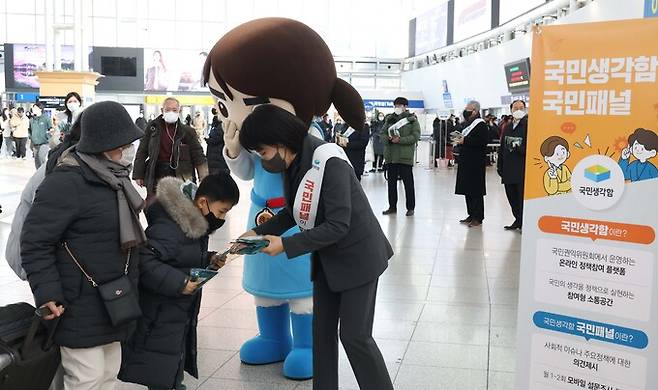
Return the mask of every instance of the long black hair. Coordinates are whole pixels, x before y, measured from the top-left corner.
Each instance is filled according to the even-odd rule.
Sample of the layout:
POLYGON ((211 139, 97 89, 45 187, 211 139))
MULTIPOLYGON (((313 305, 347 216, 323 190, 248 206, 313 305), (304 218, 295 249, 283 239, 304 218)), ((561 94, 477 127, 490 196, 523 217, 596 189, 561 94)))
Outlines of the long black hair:
POLYGON ((303 121, 294 115, 280 107, 270 104, 265 104, 255 108, 253 112, 246 117, 242 125, 239 135, 240 142, 245 149, 250 150, 255 150, 262 146, 274 146, 281 145, 286 147, 296 153, 301 150, 304 139, 308 134, 308 130, 303 121))
POLYGON ((67 123, 71 123, 73 118, 72 117, 73 113, 69 110, 68 105, 68 101, 71 97, 75 97, 82 106, 82 98, 77 92, 73 91, 67 94, 65 98, 65 111, 67 118, 67 123))

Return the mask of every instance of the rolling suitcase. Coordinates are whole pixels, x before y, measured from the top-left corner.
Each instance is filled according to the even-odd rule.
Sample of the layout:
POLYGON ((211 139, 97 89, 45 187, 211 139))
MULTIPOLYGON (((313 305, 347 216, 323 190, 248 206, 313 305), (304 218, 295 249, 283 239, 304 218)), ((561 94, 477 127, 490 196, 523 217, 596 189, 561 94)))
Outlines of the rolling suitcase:
POLYGON ((50 330, 43 326, 39 317, 35 315, 35 308, 27 303, 18 303, 0 307, 0 390, 44 390, 48 389, 60 364, 60 355, 59 348, 53 344, 52 339, 58 319, 52 320, 50 330))

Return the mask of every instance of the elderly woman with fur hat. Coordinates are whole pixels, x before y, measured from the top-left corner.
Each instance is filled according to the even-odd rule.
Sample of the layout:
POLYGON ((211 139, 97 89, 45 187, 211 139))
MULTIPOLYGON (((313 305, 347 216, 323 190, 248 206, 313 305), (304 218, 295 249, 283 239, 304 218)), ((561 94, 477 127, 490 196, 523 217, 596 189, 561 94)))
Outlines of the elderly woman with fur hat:
POLYGON ((107 101, 94 104, 87 108, 81 120, 81 137, 79 143, 62 152, 51 174, 46 175, 38 190, 22 230, 21 243, 22 264, 34 296, 36 306, 40 307, 45 320, 60 319, 53 337, 61 352, 65 388, 79 390, 109 388, 116 383, 121 361, 121 342, 126 340, 134 325, 134 320, 141 315, 135 291, 137 284, 138 249, 146 240, 138 218, 144 203, 129 179, 134 151, 133 142, 144 134, 136 127, 124 107, 115 102, 107 101), (122 301, 120 310, 107 301, 109 289, 114 296, 111 300, 122 301))

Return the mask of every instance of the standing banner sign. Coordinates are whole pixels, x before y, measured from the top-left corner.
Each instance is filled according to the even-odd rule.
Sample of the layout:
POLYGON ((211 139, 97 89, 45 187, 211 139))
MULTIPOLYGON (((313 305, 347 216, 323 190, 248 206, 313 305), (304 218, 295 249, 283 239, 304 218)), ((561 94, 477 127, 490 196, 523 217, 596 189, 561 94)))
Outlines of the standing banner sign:
POLYGON ((525 205, 518 315, 517 390, 585 389, 590 390, 657 390, 658 386, 658 268, 655 263, 658 250, 655 231, 658 219, 658 84, 656 77, 658 65, 658 42, 648 37, 658 37, 658 19, 641 19, 558 26, 536 27, 533 33, 530 119, 527 143, 525 189, 525 205))

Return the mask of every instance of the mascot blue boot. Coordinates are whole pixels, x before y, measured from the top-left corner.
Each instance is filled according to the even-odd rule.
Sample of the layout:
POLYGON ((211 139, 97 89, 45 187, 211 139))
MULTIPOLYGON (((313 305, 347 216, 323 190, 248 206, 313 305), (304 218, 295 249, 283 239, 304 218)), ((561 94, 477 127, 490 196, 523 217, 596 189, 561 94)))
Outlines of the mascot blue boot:
POLYGON ((284 364, 283 373, 288 378, 301 380, 312 378, 313 368, 313 340, 312 329, 313 315, 307 314, 295 314, 291 314, 293 337, 294 337, 293 348, 286 358, 284 364))
POLYGON ((257 317, 260 334, 243 344, 240 350, 240 357, 241 361, 247 364, 259 365, 277 362, 284 361, 292 349, 292 341, 290 333, 290 311, 288 303, 280 306, 270 307, 257 307, 257 317))

